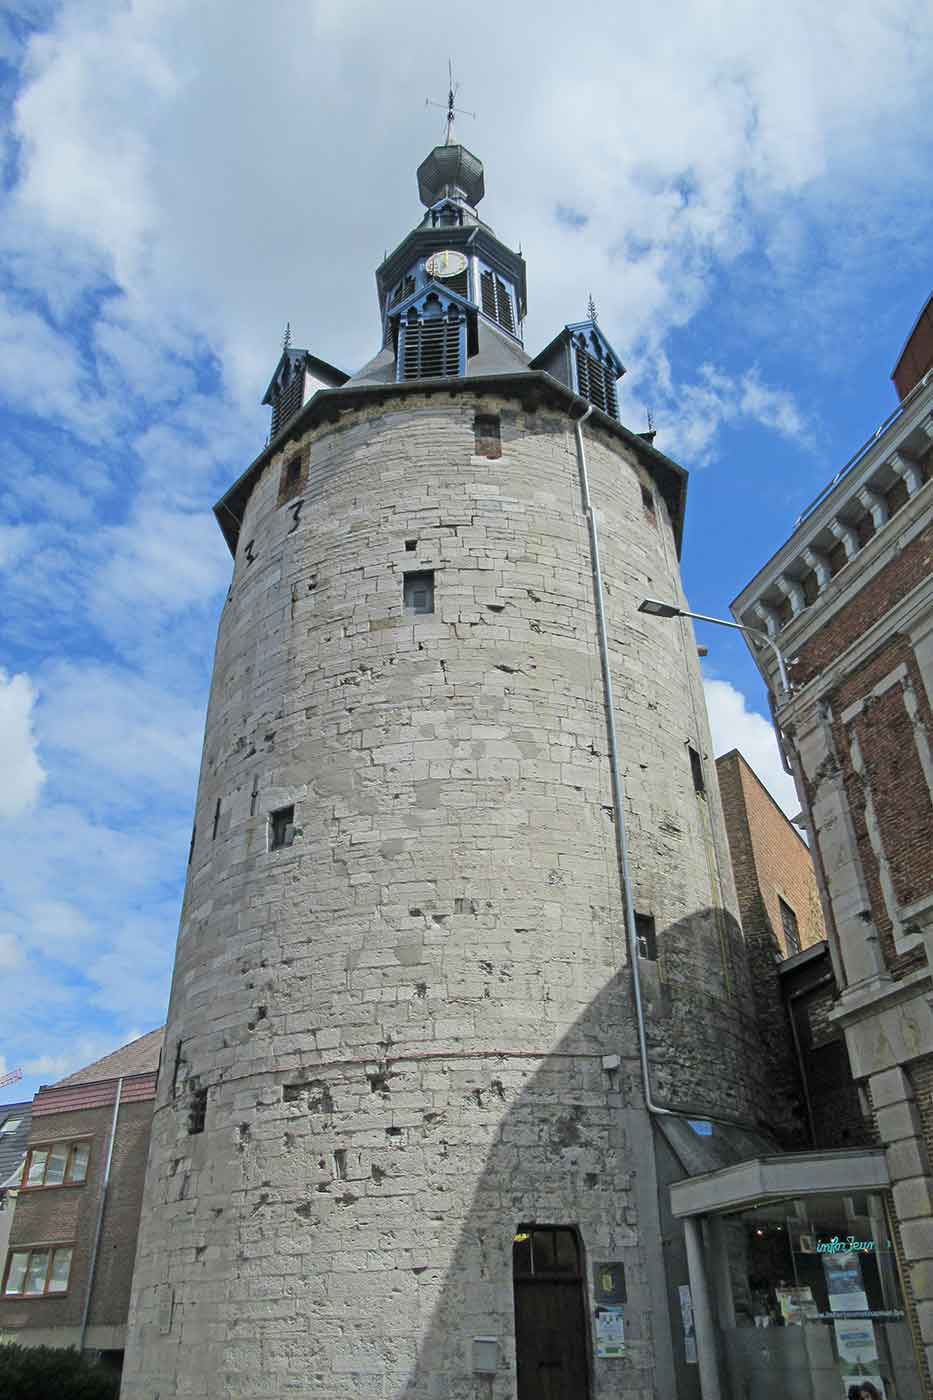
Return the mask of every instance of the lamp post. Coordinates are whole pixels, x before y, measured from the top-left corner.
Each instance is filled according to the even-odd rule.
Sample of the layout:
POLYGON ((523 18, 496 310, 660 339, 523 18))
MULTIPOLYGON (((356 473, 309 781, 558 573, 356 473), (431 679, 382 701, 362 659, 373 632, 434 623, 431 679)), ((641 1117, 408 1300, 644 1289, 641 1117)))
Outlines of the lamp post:
POLYGON ((732 621, 684 610, 672 604, 653 599, 646 598, 638 605, 638 611, 646 614, 665 618, 686 617, 738 630, 764 641, 772 650, 777 661, 782 691, 781 700, 786 702, 792 694, 786 663, 783 654, 771 637, 761 630, 747 627, 732 621))

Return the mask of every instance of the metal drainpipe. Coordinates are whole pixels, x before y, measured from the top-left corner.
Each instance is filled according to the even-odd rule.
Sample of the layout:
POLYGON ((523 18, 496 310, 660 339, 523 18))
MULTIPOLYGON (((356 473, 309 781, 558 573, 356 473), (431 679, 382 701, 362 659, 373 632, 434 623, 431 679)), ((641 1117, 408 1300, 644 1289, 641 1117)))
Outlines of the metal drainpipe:
POLYGON ((123 1076, 121 1076, 117 1084, 111 1128, 100 1196, 93 1249, 91 1256, 87 1287, 82 1315, 79 1343, 79 1354, 83 1353, 99 1249, 117 1123, 122 1094, 123 1076))
MULTIPOLYGON (((620 771, 614 700, 603 594, 604 589, 596 525, 590 495, 582 426, 594 409, 589 404, 585 411, 574 423, 584 506, 589 528, 599 642, 606 705, 617 858, 620 873, 633 987, 643 1088, 646 1110, 654 1116, 679 1116, 676 1111, 657 1104, 652 1097, 637 940, 632 900, 625 815, 625 793, 620 771)), ((709 1303, 699 1223, 691 1219, 684 1221, 691 1287, 697 1290, 695 1318, 702 1400, 718 1400, 721 1395, 716 1337, 709 1303)), ((707 1115, 707 1121, 725 1122, 707 1115)))
MULTIPOLYGON (((631 965, 640 1057, 645 1105, 649 1113, 661 1116, 683 1116, 682 1111, 664 1107, 654 1100, 651 1087, 637 938, 632 900, 625 812, 625 792, 619 764, 619 750, 615 720, 615 707, 604 606, 604 588, 596 523, 590 495, 582 426, 593 411, 593 405, 588 405, 581 417, 573 419, 585 510, 589 527, 599 643, 606 704, 610 765, 615 819, 614 824, 618 864, 621 878, 628 947, 631 965)), ((704 1114, 704 1120, 735 1127, 734 1122, 704 1114)))

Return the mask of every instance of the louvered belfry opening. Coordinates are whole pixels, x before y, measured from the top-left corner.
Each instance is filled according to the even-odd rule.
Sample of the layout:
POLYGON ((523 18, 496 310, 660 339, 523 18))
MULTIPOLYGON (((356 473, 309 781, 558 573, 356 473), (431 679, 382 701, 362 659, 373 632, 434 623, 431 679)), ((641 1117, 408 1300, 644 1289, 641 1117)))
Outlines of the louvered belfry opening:
POLYGON ((516 331, 510 291, 506 283, 489 271, 484 269, 481 276, 481 303, 484 314, 501 325, 512 334, 516 331))
POLYGON ((422 314, 412 307, 400 328, 401 378, 405 380, 438 377, 458 377, 463 373, 461 352, 463 320, 458 307, 450 306, 445 314, 437 299, 429 299, 422 314))
POLYGON ((304 375, 301 366, 293 367, 287 363, 284 369, 282 378, 273 395, 271 434, 273 438, 302 407, 303 400, 304 375))
POLYGON ((465 298, 469 298, 469 292, 468 269, 464 269, 462 272, 450 277, 444 278, 444 286, 454 291, 465 298))
POLYGON ((388 301, 389 310, 390 309, 405 299, 414 292, 416 285, 414 275, 409 275, 404 278, 395 288, 390 294, 388 301))
POLYGON ((575 354, 578 392, 596 407, 614 418, 618 418, 618 404, 615 375, 610 364, 602 362, 584 348, 579 342, 575 342, 575 354))

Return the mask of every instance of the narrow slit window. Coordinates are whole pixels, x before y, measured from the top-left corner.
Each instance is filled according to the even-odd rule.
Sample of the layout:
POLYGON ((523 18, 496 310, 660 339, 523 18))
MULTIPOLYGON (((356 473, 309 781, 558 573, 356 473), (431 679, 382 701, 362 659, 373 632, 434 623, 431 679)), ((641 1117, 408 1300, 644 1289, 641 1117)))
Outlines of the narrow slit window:
POLYGON ((294 838, 294 805, 275 810, 270 815, 270 849, 277 849, 292 846, 294 838))
POLYGON ((191 1097, 188 1120, 188 1135, 203 1133, 205 1128, 207 1100, 207 1088, 193 1090, 191 1097))
POLYGON ((699 752, 693 746, 688 746, 688 750, 690 761, 694 789, 697 794, 704 794, 706 790, 702 762, 699 752))
POLYGON ((779 905, 785 943, 786 956, 792 956, 800 951, 800 940, 798 923, 795 911, 779 896, 779 905))
POLYGON ((216 839, 218 828, 221 806, 221 799, 217 797, 212 826, 212 841, 216 839))
POLYGON ((434 570, 430 571, 410 572, 404 575, 403 604, 406 611, 421 614, 430 614, 434 612, 434 570))
POLYGON ((655 502, 653 492, 646 486, 642 484, 641 489, 642 503, 645 510, 649 514, 655 516, 655 502))
POLYGON ((635 913, 635 925, 639 956, 644 960, 657 961, 657 947, 655 921, 653 916, 635 913))

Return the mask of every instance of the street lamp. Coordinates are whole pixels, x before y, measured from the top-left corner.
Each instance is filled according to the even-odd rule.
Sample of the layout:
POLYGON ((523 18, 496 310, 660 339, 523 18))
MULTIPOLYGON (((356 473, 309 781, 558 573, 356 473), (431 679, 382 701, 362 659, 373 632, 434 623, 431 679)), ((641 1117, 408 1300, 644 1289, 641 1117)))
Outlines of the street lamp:
POLYGON ((742 631, 763 641, 772 649, 777 661, 782 690, 781 699, 786 701, 792 694, 786 665, 782 652, 768 634, 758 629, 750 628, 728 620, 695 613, 682 609, 675 605, 646 597, 638 606, 638 611, 646 614, 665 618, 686 617, 742 631))

